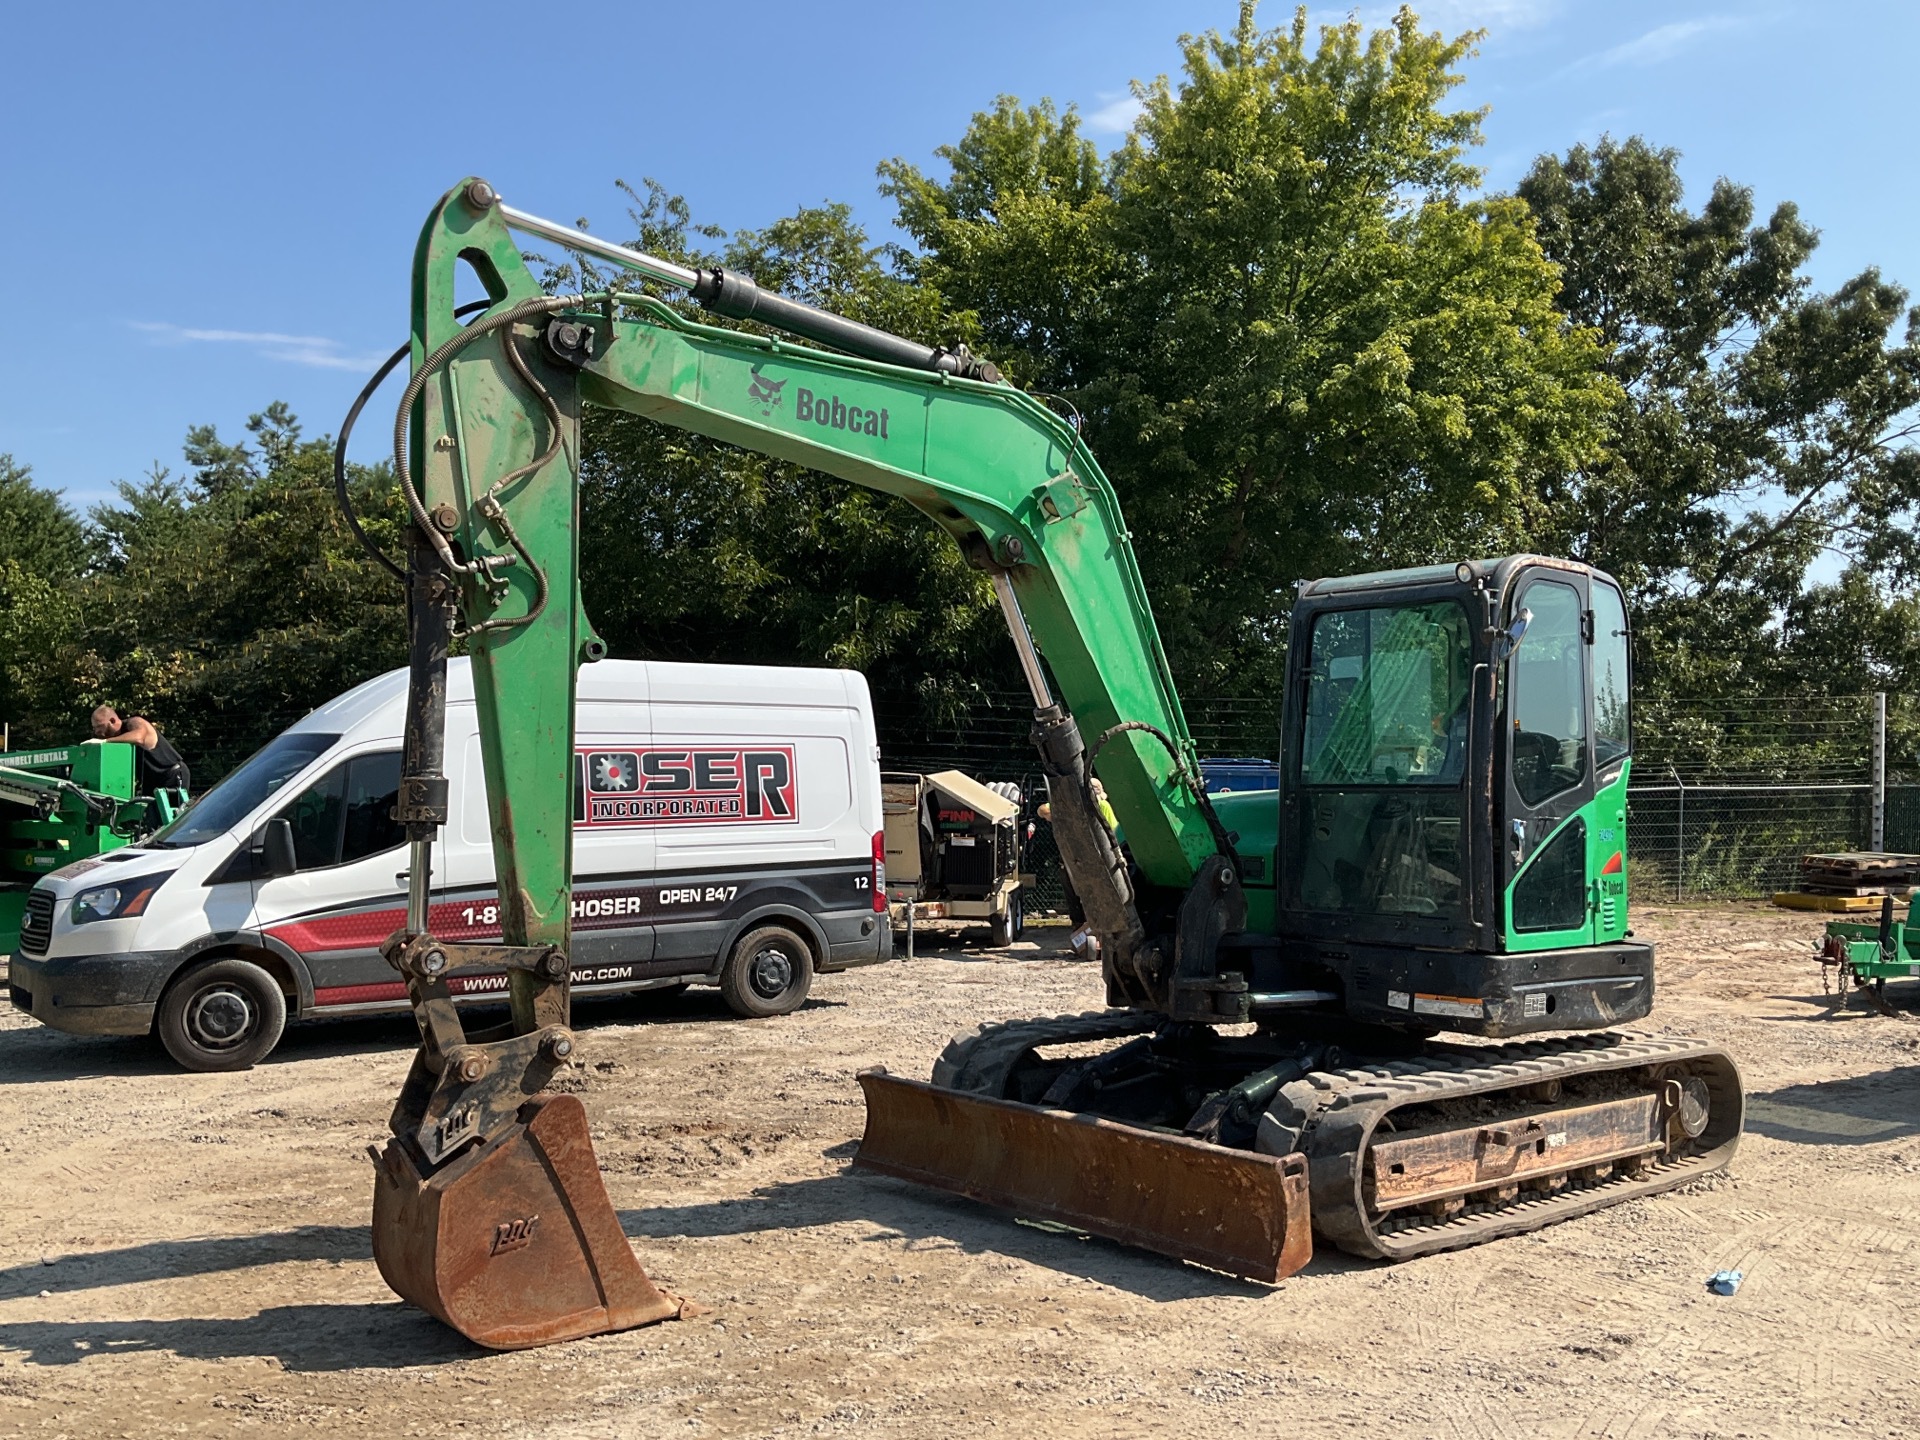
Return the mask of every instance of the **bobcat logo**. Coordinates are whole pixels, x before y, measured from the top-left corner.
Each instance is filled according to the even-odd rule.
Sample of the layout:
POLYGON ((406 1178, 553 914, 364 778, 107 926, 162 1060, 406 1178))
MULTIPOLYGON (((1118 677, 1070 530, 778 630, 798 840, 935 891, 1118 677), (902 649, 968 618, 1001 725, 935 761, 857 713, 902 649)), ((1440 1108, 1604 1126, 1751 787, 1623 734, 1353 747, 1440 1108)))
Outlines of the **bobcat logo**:
POLYGON ((751 377, 749 387, 749 397, 760 404, 763 416, 771 415, 772 409, 781 403, 786 380, 772 380, 755 372, 751 377))

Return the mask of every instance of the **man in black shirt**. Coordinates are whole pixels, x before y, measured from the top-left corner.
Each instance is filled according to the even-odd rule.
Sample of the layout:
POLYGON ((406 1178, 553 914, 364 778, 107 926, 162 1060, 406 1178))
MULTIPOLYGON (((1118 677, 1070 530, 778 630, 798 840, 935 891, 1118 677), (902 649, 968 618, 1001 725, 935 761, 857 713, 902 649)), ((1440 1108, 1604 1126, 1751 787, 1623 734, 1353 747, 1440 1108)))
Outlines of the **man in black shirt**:
POLYGON ((160 788, 190 789, 190 770, 175 747, 146 719, 136 716, 122 718, 112 706, 102 705, 92 713, 91 726, 94 737, 100 740, 131 743, 135 748, 137 792, 147 795, 160 788))

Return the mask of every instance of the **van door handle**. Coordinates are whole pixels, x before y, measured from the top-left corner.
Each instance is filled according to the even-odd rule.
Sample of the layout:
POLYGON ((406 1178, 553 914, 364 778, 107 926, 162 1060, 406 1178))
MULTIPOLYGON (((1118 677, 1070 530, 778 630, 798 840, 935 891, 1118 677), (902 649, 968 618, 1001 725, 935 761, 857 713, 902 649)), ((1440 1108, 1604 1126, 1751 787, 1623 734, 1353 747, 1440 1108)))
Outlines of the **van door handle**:
POLYGON ((409 884, 410 872, 403 871, 398 873, 394 876, 396 887, 403 890, 407 889, 409 884))

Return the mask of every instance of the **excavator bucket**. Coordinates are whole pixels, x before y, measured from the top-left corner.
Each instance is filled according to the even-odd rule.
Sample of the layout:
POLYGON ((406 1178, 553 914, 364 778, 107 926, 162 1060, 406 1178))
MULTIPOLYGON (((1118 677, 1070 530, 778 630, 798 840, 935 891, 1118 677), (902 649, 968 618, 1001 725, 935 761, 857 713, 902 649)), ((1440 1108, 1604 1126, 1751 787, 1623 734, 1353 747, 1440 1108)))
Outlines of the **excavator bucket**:
POLYGON ((1028 1216, 1064 1223, 1105 1237, 1249 1279, 1274 1284, 1303 1267, 1312 1256, 1307 1165, 1304 1156, 1273 1157, 1133 1127, 1100 1118, 963 1093, 870 1070, 858 1076, 866 1097, 866 1130, 853 1164, 880 1174, 927 1185, 1028 1216))
POLYGON ((502 1350, 521 1349, 639 1326, 690 1313, 683 1301, 654 1287, 628 1245, 601 1179, 582 1103, 572 1095, 546 1095, 528 1101, 510 1128, 427 1175, 398 1139, 377 1155, 373 1218, 374 1254, 382 1276, 394 1291, 482 1346, 502 1350))

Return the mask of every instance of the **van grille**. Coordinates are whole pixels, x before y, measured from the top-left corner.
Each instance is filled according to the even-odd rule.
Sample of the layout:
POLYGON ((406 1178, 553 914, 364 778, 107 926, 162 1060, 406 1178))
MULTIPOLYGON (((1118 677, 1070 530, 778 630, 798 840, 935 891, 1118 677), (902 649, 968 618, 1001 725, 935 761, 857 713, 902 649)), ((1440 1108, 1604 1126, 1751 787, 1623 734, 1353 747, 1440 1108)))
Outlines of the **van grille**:
POLYGON ((21 926, 21 952, 31 955, 44 955, 50 944, 52 931, 55 900, 51 893, 36 889, 28 894, 21 926))

